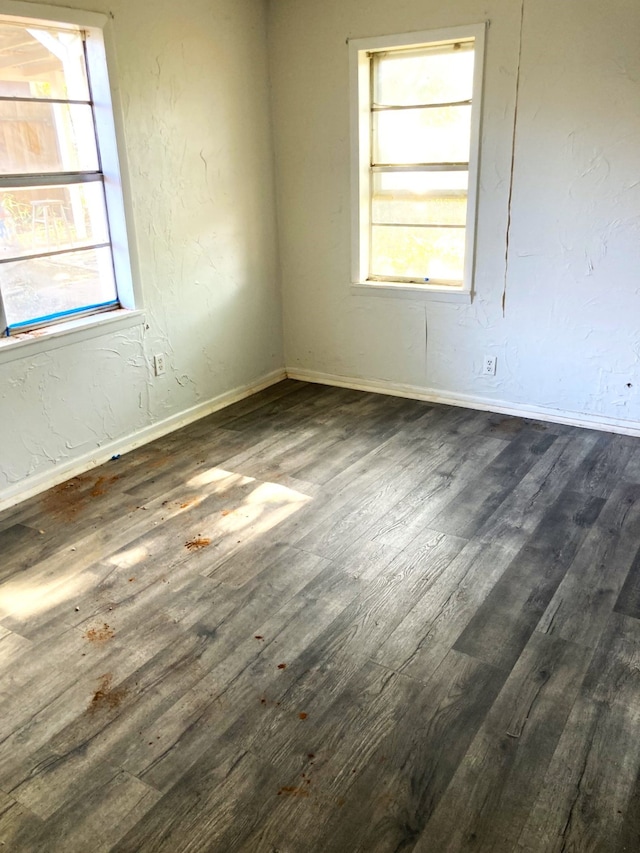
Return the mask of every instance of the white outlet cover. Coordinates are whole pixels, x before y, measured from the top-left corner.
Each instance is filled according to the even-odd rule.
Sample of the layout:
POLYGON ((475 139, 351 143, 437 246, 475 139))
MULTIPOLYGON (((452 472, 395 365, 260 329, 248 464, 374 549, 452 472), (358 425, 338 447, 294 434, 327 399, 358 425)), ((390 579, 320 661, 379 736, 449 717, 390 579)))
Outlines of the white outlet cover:
POLYGON ((497 357, 493 356, 485 356, 483 360, 483 375, 490 375, 492 376, 496 374, 497 357))

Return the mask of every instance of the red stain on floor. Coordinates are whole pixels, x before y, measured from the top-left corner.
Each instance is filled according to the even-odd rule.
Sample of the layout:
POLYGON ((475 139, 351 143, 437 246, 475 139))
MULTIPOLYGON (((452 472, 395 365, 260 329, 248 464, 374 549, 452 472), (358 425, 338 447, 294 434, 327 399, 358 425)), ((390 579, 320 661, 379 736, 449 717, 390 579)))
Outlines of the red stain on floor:
POLYGON ((189 540, 185 542, 185 546, 189 551, 193 551, 201 549, 210 545, 211 543, 211 539, 206 537, 196 537, 195 539, 189 540))
POLYGON ((277 792, 279 796, 282 795, 305 798, 309 796, 309 792, 306 788, 293 786, 285 786, 280 788, 277 792))
POLYGON ((105 494, 106 489, 120 478, 118 474, 110 477, 100 476, 97 478, 90 492, 90 496, 94 498, 105 494))
POLYGON ((197 498, 193 498, 180 503, 180 508, 183 509, 188 508, 198 503, 198 499, 197 498))
POLYGON ((88 710, 91 714, 102 708, 113 709, 117 708, 126 696, 128 691, 124 688, 120 688, 116 690, 112 689, 113 676, 110 672, 100 677, 99 681, 99 685, 90 702, 88 710))
POLYGON ((109 486, 118 480, 121 476, 117 475, 108 477, 102 476, 95 478, 89 475, 79 475, 47 491, 42 499, 42 507, 45 512, 63 520, 72 521, 87 505, 90 500, 104 495, 109 486))
POLYGON ((115 635, 115 631, 105 622, 101 627, 88 629, 85 633, 85 638, 91 642, 98 643, 104 642, 110 639, 115 635))

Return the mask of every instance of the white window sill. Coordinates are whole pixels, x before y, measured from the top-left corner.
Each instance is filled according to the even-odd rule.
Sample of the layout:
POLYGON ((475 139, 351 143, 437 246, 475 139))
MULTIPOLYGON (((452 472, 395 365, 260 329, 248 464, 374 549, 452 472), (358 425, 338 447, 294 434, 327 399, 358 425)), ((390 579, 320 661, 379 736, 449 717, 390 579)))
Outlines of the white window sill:
POLYGON ((461 304, 472 304, 472 295, 470 291, 448 287, 439 287, 435 285, 427 285, 385 282, 370 282, 352 282, 351 289, 352 294, 359 295, 391 297, 427 301, 449 302, 461 304))
POLYGON ((146 315, 140 310, 117 309, 106 313, 74 319, 48 327, 13 336, 0 338, 0 364, 33 355, 43 351, 49 351, 88 339, 105 335, 144 323, 146 315))

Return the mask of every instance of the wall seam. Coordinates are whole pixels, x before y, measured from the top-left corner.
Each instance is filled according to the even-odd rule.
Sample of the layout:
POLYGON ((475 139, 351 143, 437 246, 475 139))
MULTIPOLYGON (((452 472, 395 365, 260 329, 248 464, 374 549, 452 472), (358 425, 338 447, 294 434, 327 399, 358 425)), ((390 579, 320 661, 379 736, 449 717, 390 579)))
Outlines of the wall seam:
POLYGON ((514 176, 517 126, 522 52, 525 0, 521 0, 521 6, 519 40, 515 90, 515 97, 511 154, 509 189, 507 211, 507 223, 505 237, 505 266, 503 290, 501 301, 502 314, 504 319, 506 312, 506 300, 509 262, 510 237, 512 214, 512 203, 514 176))

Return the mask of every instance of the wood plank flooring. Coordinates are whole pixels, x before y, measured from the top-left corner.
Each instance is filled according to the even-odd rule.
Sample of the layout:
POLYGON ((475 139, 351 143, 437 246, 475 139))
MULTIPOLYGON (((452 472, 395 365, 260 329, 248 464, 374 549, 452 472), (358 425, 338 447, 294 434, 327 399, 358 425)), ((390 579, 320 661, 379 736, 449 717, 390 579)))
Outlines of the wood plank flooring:
POLYGON ((0 514, 0 851, 152 853, 315 853, 640 851, 640 442, 632 438, 288 380, 0 514))

